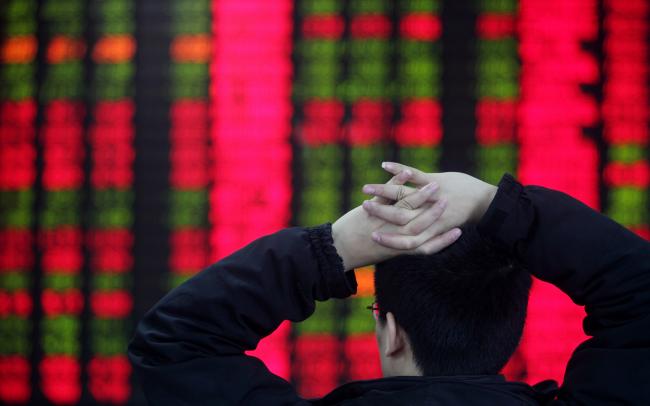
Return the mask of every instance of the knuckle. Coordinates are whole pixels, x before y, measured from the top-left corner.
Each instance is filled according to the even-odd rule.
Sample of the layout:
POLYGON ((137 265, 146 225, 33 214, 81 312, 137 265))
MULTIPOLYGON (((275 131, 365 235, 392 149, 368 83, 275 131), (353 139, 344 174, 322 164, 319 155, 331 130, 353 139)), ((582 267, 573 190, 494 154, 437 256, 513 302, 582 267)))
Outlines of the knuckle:
POLYGON ((400 185, 397 189, 396 198, 396 200, 401 201, 405 196, 405 191, 404 187, 400 185))
POLYGON ((414 208, 413 204, 408 200, 410 199, 405 199, 401 201, 403 207, 409 210, 413 210, 414 208))
POLYGON ((413 235, 417 235, 423 232, 424 231, 424 227, 420 224, 412 224, 412 223, 407 226, 407 228, 408 232, 413 235))
POLYGON ((409 221, 408 215, 406 213, 402 212, 398 212, 397 216, 397 220, 400 225, 407 225, 409 221))
POLYGON ((405 233, 409 235, 417 235, 418 233, 416 227, 411 224, 407 224, 404 229, 405 233))

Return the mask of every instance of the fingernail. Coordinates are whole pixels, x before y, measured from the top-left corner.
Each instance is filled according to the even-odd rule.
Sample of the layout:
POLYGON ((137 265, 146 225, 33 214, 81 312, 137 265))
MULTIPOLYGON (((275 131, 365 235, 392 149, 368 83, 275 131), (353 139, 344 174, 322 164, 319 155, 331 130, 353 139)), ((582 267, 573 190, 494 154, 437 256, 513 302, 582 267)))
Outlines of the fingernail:
POLYGON ((388 162, 382 162, 382 165, 381 163, 382 168, 386 169, 390 169, 392 168, 392 164, 388 162))
POLYGON ((363 202, 362 205, 363 208, 370 211, 373 207, 373 203, 371 201, 367 200, 363 202))
POLYGON ((453 233, 454 238, 456 239, 460 237, 462 233, 463 232, 459 229, 456 229, 453 233))
POLYGON ((373 232, 371 236, 374 241, 376 242, 380 242, 381 240, 381 238, 379 234, 375 232, 373 232))
POLYGON ((373 194, 375 193, 375 189, 373 187, 366 185, 364 185, 362 190, 364 193, 369 194, 373 194))

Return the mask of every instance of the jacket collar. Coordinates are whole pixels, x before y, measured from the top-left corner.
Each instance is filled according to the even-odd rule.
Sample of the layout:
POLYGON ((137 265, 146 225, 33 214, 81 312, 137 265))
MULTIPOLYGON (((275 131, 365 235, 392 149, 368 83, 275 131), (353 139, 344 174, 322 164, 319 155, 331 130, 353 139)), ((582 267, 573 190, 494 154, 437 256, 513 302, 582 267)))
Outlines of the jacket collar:
POLYGON ((320 399, 312 400, 313 405, 332 405, 355 399, 363 403, 363 399, 372 402, 381 400, 382 404, 389 404, 392 399, 397 404, 420 400, 438 400, 442 402, 453 402, 459 394, 465 397, 469 393, 475 392, 477 396, 489 403, 491 396, 494 400, 510 398, 520 404, 543 404, 555 396, 557 389, 557 385, 547 385, 534 388, 524 383, 506 381, 502 375, 466 375, 458 376, 424 377, 414 376, 400 376, 371 380, 350 382, 339 387, 320 399))

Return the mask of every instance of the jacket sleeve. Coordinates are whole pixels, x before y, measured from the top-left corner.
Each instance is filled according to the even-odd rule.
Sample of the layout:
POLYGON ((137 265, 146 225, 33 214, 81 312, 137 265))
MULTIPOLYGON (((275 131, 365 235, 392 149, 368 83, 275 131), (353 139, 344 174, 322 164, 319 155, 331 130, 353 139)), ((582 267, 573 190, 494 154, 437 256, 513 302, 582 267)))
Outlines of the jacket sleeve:
POLYGON ((573 404, 650 404, 650 244, 618 224, 563 193, 533 186, 523 187, 507 174, 500 183, 496 197, 478 226, 480 233, 497 241, 522 261, 534 276, 557 286, 579 305, 584 305, 587 315, 583 323, 585 333, 591 337, 576 348, 567 366, 564 382, 558 394, 558 399, 573 404))
POLYGON ((259 239, 228 257, 207 268, 170 292, 148 312, 138 326, 128 352, 148 400, 153 405, 278 404, 298 404, 302 402, 289 383, 268 371, 261 361, 243 353, 256 347, 260 339, 271 333, 283 320, 302 321, 314 312, 314 300, 325 300, 331 297, 344 298, 356 292, 356 281, 353 272, 344 273, 342 262, 333 245, 330 224, 309 229, 291 228, 259 239))

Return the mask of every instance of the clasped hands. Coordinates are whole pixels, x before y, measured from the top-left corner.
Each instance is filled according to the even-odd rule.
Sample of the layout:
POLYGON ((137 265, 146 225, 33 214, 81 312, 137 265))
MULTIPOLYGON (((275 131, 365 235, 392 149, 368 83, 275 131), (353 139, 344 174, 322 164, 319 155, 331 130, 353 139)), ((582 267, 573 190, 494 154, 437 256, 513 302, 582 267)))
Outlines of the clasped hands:
POLYGON ((386 162, 381 166, 394 177, 385 184, 368 184, 363 187, 363 192, 373 197, 338 219, 332 226, 334 245, 342 259, 346 271, 359 267, 374 264, 398 255, 409 254, 435 254, 455 242, 461 235, 460 227, 468 223, 479 221, 486 211, 497 191, 496 187, 465 174, 452 172, 444 173, 425 173, 417 169, 396 163, 386 162))

